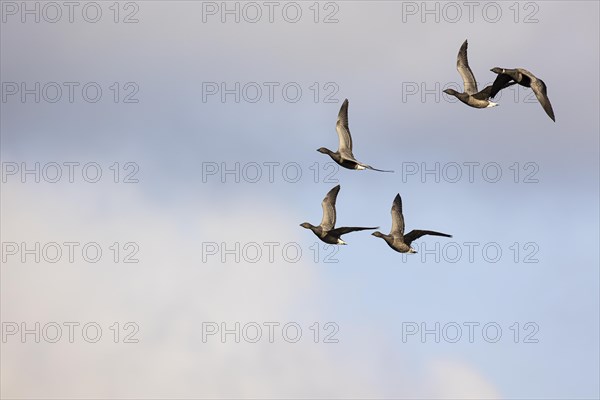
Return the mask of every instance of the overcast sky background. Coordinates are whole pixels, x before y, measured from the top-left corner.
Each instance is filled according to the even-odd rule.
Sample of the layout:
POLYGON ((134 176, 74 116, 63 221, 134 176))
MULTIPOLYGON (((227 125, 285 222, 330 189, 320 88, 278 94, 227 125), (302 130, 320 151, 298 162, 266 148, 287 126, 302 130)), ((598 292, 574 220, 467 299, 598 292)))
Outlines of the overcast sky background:
POLYGON ((266 5, 258 23, 204 14, 202 10, 222 3, 143 1, 120 7, 119 23, 113 22, 112 2, 98 2, 103 12, 98 23, 88 23, 81 17, 82 2, 70 24, 66 7, 57 23, 25 21, 3 0, 0 71, 4 98, 1 103, 2 219, 1 317, 4 334, 11 323, 97 323, 104 332, 98 343, 86 343, 78 329, 71 344, 65 327, 58 344, 12 334, 1 343, 1 395, 7 398, 402 397, 598 398, 599 362, 599 2, 592 1, 495 2, 491 7, 478 2, 470 22, 466 5, 454 24, 455 11, 438 2, 439 15, 422 13, 421 2, 345 1, 319 4, 319 23, 314 23, 314 2, 297 2, 303 13, 297 24, 285 21, 280 2, 270 24, 266 5), (298 226, 302 222, 320 223, 322 197, 338 183, 342 186, 337 200, 338 226, 377 226, 386 234, 391 227, 390 208, 395 194, 402 194, 407 229, 431 229, 453 234, 453 239, 425 237, 414 243, 421 250, 456 243, 447 253, 400 255, 366 231, 345 235, 346 247, 321 249, 315 263, 316 236, 298 226), (461 81, 455 66, 457 50, 468 38, 470 65, 481 86, 495 79, 490 67, 525 67, 546 82, 557 122, 552 122, 526 88, 505 90, 494 109, 472 109, 440 93, 446 85, 461 81), (258 344, 212 336, 202 342, 203 322, 247 323, 296 322, 302 329, 302 339, 288 344, 276 327, 274 343, 268 343, 266 326, 258 344), (7 254, 7 243, 98 242, 104 252, 99 263, 87 263, 77 250, 73 264, 64 255, 56 264, 7 254), (357 159, 395 174, 333 169, 327 156, 314 151, 321 146, 337 149, 336 116, 344 98, 350 99, 349 118, 357 159), (75 183, 68 183, 66 166, 58 184, 5 174, 16 163, 33 169, 34 163, 98 162, 104 174, 98 183, 87 183, 76 168, 75 183), (8 94, 11 83, 79 82, 72 104, 65 89, 56 103, 8 94), (203 258, 203 243, 278 243, 272 263, 265 247, 258 263, 219 254, 203 258), (256 103, 203 93, 206 82, 258 83, 264 90, 256 103), (405 322, 463 326, 463 337, 456 343, 415 335, 402 342, 405 322), (429 167, 479 162, 471 183, 465 166, 458 182, 406 174, 413 165, 429 167), (262 178, 256 183, 202 174, 210 166, 261 165, 262 178), (136 242, 138 264, 114 263, 109 245, 136 242), (117 161, 123 180, 127 161, 137 164, 136 183, 114 183, 111 167, 117 161), (103 89, 100 101, 91 104, 81 97, 81 86, 94 81, 103 89), (491 321, 503 328, 499 342, 487 343, 479 329, 491 321), (481 165, 500 165, 503 177, 491 184, 481 175, 481 165), (286 101, 280 88, 293 81, 303 90, 298 102, 286 101), (303 249, 299 262, 288 262, 280 252, 287 242, 303 249), (126 322, 137 323, 139 343, 122 343, 126 322), (490 242, 503 250, 498 262, 485 260, 481 248, 490 242), (326 322, 338 324, 337 343, 323 343, 326 322), (123 103, 127 82, 135 83, 137 103, 123 103), (523 343, 528 321, 537 325, 536 343, 523 343), (117 321, 121 327, 120 343, 114 343, 110 326, 117 321), (320 343, 314 343, 310 325, 320 322, 320 343), (468 340, 467 322, 478 322, 473 343, 468 340), (264 82, 278 82, 271 103, 264 82), (471 262, 464 242, 479 243, 471 262), (278 163, 272 183, 265 163, 278 163), (119 82, 119 102, 114 103, 111 84, 119 82), (335 10, 336 23, 323 23, 324 17, 335 10), (510 327, 520 323, 518 344, 510 327), (121 22, 132 11, 138 23, 121 22), (516 241, 520 250, 516 263, 511 248, 516 241), (523 262, 533 248, 535 264, 523 262), (302 176, 294 183, 295 167, 300 166, 302 176), (336 263, 325 262, 325 256, 333 252, 336 263), (524 183, 528 172, 538 182, 524 183), (463 253, 451 263, 456 247, 463 253), (514 163, 521 171, 515 184, 514 163), (320 88, 316 103, 313 84, 320 88))

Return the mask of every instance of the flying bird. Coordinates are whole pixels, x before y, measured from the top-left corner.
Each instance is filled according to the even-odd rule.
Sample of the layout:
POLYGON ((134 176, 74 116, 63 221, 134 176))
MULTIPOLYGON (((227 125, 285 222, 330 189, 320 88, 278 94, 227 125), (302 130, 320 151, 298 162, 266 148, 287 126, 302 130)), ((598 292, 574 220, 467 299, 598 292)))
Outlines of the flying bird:
POLYGON ((451 237, 453 236, 443 233, 426 230, 413 230, 405 235, 404 233, 405 227, 404 219, 402 211, 402 201, 400 196, 398 193, 395 198, 391 209, 392 223, 390 234, 386 235, 378 231, 372 233, 371 235, 384 239, 389 246, 396 251, 402 253, 418 253, 411 247, 411 243, 415 240, 425 235, 430 235, 447 237, 451 237))
POLYGON ((508 81, 501 85, 500 84, 494 89, 493 85, 486 86, 483 90, 479 91, 475 77, 468 63, 467 51, 468 43, 466 39, 460 49, 457 58, 457 69, 463 80, 464 86, 464 92, 460 93, 453 89, 448 89, 444 90, 444 93, 454 96, 464 103, 475 108, 487 108, 496 106, 499 104, 489 101, 489 99, 495 97, 499 91, 507 87, 511 86, 516 83, 508 81))
POLYGON ((324 147, 318 149, 316 150, 324 154, 328 154, 336 163, 345 168, 359 170, 369 169, 382 172, 395 172, 393 171, 376 169, 366 164, 359 162, 352 153, 352 140, 348 124, 348 99, 345 99, 340 109, 337 120, 336 126, 339 142, 338 151, 334 152, 324 147))
POLYGON ((314 226, 307 222, 300 224, 303 228, 310 229, 321 240, 326 243, 331 244, 345 245, 346 244, 340 237, 345 234, 355 231, 374 229, 378 229, 378 227, 345 227, 335 228, 336 218, 336 209, 335 207, 336 199, 340 189, 340 185, 337 185, 327 193, 322 202, 323 214, 322 220, 319 226, 314 226))
POLYGON ((510 69, 495 67, 490 70, 498 75, 492 86, 492 93, 496 93, 504 87, 508 82, 517 83, 522 86, 526 87, 530 87, 533 91, 539 102, 549 117, 555 122, 555 116, 549 99, 547 95, 547 88, 544 82, 529 71, 522 68, 510 69))

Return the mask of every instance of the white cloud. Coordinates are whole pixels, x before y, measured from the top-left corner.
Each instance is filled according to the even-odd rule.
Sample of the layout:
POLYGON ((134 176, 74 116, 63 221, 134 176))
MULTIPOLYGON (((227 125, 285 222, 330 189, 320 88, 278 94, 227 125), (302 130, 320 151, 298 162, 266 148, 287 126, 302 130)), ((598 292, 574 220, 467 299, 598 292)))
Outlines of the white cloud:
POLYGON ((499 399, 501 397, 496 388, 479 372, 464 362, 450 359, 434 359, 428 366, 428 373, 431 379, 432 398, 448 398, 471 399, 499 399))
MULTIPOLYGON (((32 343, 32 336, 24 345, 13 335, 2 347, 2 395, 11 398, 49 397, 145 397, 346 397, 419 396, 424 385, 405 376, 386 381, 389 365, 373 354, 393 354, 390 344, 395 339, 361 324, 340 327, 341 344, 313 343, 309 325, 329 317, 321 300, 326 297, 319 283, 319 267, 304 260, 296 264, 201 263, 199 241, 214 236, 215 241, 245 238, 258 242, 272 240, 274 231, 291 239, 305 232, 286 221, 285 210, 270 208, 271 222, 268 226, 256 225, 258 218, 268 210, 227 209, 227 204, 220 205, 184 202, 171 212, 153 205, 135 190, 88 188, 88 191, 40 185, 12 185, 2 192, 3 241, 38 241, 95 240, 102 243, 128 239, 140 243, 140 264, 115 264, 105 259, 97 264, 21 263, 11 259, 2 268, 2 321, 26 321, 30 328, 34 322, 95 321, 103 328, 103 339, 94 344, 86 343, 76 330, 75 343, 67 343, 66 334, 59 343, 32 343), (297 344, 287 343, 276 328, 275 343, 268 343, 266 326, 260 343, 233 343, 231 335, 224 344, 215 336, 202 343, 202 321, 226 322, 230 329, 235 322, 299 322, 304 335, 297 344), (138 344, 113 343, 109 327, 115 322, 135 321, 140 327, 138 344), (105 202, 105 213, 97 209, 98 202, 105 202), (189 227, 178 226, 181 219, 187 220, 189 227), (397 387, 400 379, 408 386, 397 387)), ((443 364, 422 380, 438 382, 436 394, 470 393, 485 394, 494 392, 476 373, 464 366, 457 369, 443 364), (464 382, 463 392, 456 392, 451 375, 464 382)), ((394 362, 397 370, 411 370, 403 363, 394 362)))

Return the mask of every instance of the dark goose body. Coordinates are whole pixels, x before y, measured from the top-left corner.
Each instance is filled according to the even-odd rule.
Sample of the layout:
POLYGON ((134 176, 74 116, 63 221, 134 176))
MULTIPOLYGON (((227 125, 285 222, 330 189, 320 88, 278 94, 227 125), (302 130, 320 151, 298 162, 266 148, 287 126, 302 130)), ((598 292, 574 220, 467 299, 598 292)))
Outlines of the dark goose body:
POLYGON ((350 133, 348 121, 348 99, 345 100, 340 109, 336 124, 336 131, 338 135, 339 142, 338 151, 334 152, 324 147, 317 149, 321 153, 329 155, 336 163, 343 167, 348 169, 361 170, 369 169, 381 172, 393 172, 393 171, 377 169, 367 164, 357 161, 352 151, 353 147, 352 138, 350 133))
POLYGON ((546 113, 554 122, 556 121, 553 109, 547 94, 547 87, 543 80, 537 78, 534 74, 527 70, 522 68, 508 69, 496 67, 490 70, 498 75, 492 86, 492 93, 494 94, 500 91, 503 87, 509 83, 515 83, 525 87, 531 88, 543 109, 546 113))
POLYGON ((406 234, 404 234, 405 228, 404 218, 402 210, 402 201, 400 195, 395 196, 391 210, 392 223, 391 232, 387 235, 377 231, 371 234, 374 236, 384 239, 387 244, 394 250, 401 253, 417 253, 411 246, 412 242, 423 236, 428 235, 448 237, 452 237, 451 235, 439 232, 427 230, 413 230, 406 234))
POLYGON ((352 232, 364 230, 377 229, 377 227, 345 227, 335 228, 336 218, 336 209, 335 205, 341 186, 337 185, 328 192, 322 202, 323 215, 321 225, 315 226, 307 222, 300 224, 303 228, 309 229, 321 240, 326 243, 342 245, 347 244, 341 239, 341 235, 352 232))
POLYGON ((486 86, 483 90, 479 91, 475 77, 468 63, 467 49, 469 41, 465 40, 458 52, 457 59, 457 69, 463 80, 464 88, 464 92, 460 93, 453 89, 448 89, 444 90, 444 93, 455 97, 465 104, 475 108, 487 108, 499 105, 490 101, 489 99, 494 97, 501 90, 514 84, 514 83, 507 82, 503 85, 498 84, 496 93, 493 90, 493 85, 486 86))

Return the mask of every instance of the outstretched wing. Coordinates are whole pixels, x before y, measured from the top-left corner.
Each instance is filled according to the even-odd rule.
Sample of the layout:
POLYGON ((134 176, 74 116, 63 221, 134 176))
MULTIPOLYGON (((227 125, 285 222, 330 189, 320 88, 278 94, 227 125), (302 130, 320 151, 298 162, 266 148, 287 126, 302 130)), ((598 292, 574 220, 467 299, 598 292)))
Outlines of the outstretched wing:
POLYGON ((409 245, 415 240, 425 235, 441 236, 446 237, 451 237, 453 236, 447 234, 434 231, 424 230, 412 230, 412 231, 405 235, 404 237, 404 241, 407 245, 411 246, 409 245))
POLYGON ((339 152, 352 152, 352 139, 350 133, 348 122, 348 106, 349 104, 348 99, 345 99, 340 109, 337 120, 336 125, 336 130, 338 135, 339 141, 339 152))
POLYGON ((348 233, 356 231, 369 230, 377 229, 380 227, 342 227, 331 230, 331 234, 339 236, 348 233))
POLYGON ((464 86, 464 92, 471 95, 478 92, 477 85, 475 78, 472 71, 469 66, 468 62, 467 53, 468 42, 465 40, 460 49, 457 58, 457 69, 463 80, 464 86))
POLYGON ((555 122, 555 116, 549 99, 547 95, 547 88, 544 82, 540 79, 533 79, 531 82, 531 87, 538 100, 549 117, 555 122))
POLYGON ((386 170, 378 169, 366 164, 359 162, 355 160, 352 161, 355 161, 361 166, 366 169, 374 170, 375 171, 392 173, 395 171, 391 170, 386 170))
POLYGON ((402 211, 402 202, 401 198, 398 193, 393 202, 392 209, 391 207, 392 225, 390 235, 395 236, 403 237, 404 233, 405 226, 404 219, 402 211))
POLYGON ((337 185, 329 191, 325 197, 322 202, 323 215, 322 220, 320 226, 324 231, 328 231, 332 230, 335 225, 336 221, 336 211, 335 207, 336 199, 340 189, 340 185, 337 185))

